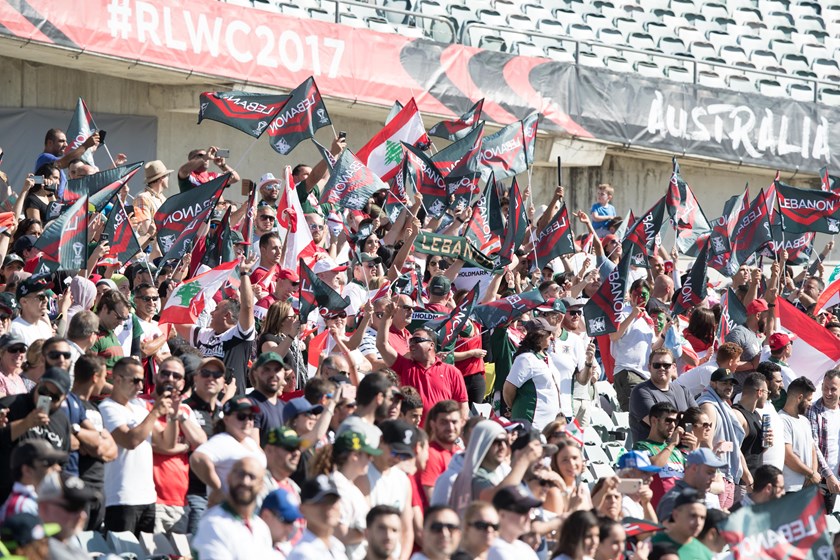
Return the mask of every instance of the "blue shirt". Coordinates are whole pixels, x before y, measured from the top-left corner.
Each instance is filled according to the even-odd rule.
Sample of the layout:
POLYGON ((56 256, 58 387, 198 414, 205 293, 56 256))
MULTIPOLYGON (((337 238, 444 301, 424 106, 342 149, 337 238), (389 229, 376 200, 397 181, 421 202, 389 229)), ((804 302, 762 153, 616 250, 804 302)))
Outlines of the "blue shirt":
MULTIPOLYGON (((44 152, 39 155, 36 161, 33 172, 37 172, 38 168, 45 164, 54 164, 61 158, 52 154, 44 152)), ((63 195, 67 184, 67 178, 63 169, 60 169, 60 183, 57 192, 57 199, 63 199, 63 195)))
MULTIPOLYGON (((610 204, 602 205, 596 202, 590 209, 590 215, 602 217, 616 217, 616 208, 610 204)), ((593 227, 600 237, 608 233, 608 222, 604 221, 593 221, 593 227)))
MULTIPOLYGON (((67 416, 72 429, 72 424, 80 424, 86 420, 86 410, 81 400, 78 396, 71 392, 69 392, 60 408, 67 416)), ((66 473, 79 476, 79 453, 77 449, 76 451, 69 451, 68 460, 63 469, 66 473)))

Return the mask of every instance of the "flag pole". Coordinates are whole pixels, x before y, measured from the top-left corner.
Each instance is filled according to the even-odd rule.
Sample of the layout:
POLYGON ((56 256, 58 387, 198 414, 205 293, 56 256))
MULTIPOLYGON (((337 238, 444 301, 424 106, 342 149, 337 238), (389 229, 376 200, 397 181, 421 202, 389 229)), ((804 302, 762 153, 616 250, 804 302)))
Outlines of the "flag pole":
POLYGON ((243 163, 245 158, 258 141, 260 137, 258 137, 253 139, 253 140, 246 150, 242 154, 237 162, 234 166, 234 169, 239 168, 242 163, 243 163))
MULTIPOLYGON (((535 264, 537 270, 541 270, 539 265, 537 253, 536 238, 534 234, 534 230, 535 224, 532 224, 530 234, 535 264)), ((531 186, 532 172, 533 167, 529 165, 527 166, 528 194, 529 194, 528 199, 529 206, 533 208, 533 194, 531 186)))
POLYGON ((106 153, 110 160, 114 168, 118 167, 109 150, 108 146, 105 144, 99 144, 105 148, 106 153))

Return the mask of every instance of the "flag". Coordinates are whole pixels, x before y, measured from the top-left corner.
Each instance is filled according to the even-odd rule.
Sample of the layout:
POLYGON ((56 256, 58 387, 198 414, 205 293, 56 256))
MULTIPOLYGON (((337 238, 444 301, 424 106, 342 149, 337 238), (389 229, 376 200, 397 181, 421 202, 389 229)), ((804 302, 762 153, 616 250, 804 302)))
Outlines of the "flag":
POLYGON ((414 147, 403 143, 405 150, 403 170, 404 178, 404 184, 412 184, 423 197, 423 205, 428 215, 434 218, 440 217, 449 205, 449 197, 443 173, 433 161, 421 151, 414 147))
POLYGON ((622 245, 622 254, 630 256, 630 264, 639 267, 648 268, 648 256, 654 251, 659 233, 663 225, 665 209, 665 197, 663 197, 629 228, 622 245))
POLYGON ((487 191, 479 196, 478 203, 474 206, 472 214, 467 224, 466 236, 474 243, 479 250, 488 255, 498 252, 501 247, 501 241, 498 236, 491 232, 488 223, 489 218, 488 211, 488 202, 487 191))
POLYGON ((306 321, 311 311, 318 308, 322 311, 339 311, 349 306, 350 302, 349 298, 343 297, 323 281, 301 260, 300 265, 300 281, 299 295, 301 320, 306 321))
POLYGON ((449 314, 441 318, 432 320, 425 323, 425 327, 439 333, 438 347, 443 348, 448 346, 455 341, 458 336, 465 326, 473 312, 478 297, 480 282, 476 282, 473 288, 466 294, 461 303, 454 308, 449 314))
POLYGON ((282 155, 287 155, 302 141, 308 138, 314 138, 316 130, 332 124, 328 113, 313 77, 310 77, 290 92, 289 98, 269 125, 268 130, 270 142, 273 149, 282 155))
POLYGON ((0 233, 11 230, 15 225, 16 220, 14 212, 2 212, 0 215, 0 233))
POLYGON ((470 173, 466 174, 449 174, 444 178, 451 206, 456 212, 460 212, 472 206, 474 198, 481 192, 478 185, 481 176, 479 173, 470 173))
POLYGON ((808 263, 812 254, 813 244, 812 244, 816 234, 813 232, 807 232, 799 234, 785 234, 782 226, 780 213, 776 211, 770 225, 772 239, 762 250, 759 254, 776 259, 782 249, 786 249, 788 253, 787 264, 792 265, 803 265, 808 263))
POLYGON ((829 191, 836 192, 840 191, 840 177, 829 175, 828 167, 824 167, 820 169, 821 189, 824 191, 829 191))
POLYGON ((568 437, 577 443, 578 445, 583 446, 584 444, 584 430, 578 422, 577 418, 573 418, 571 422, 567 423, 564 430, 568 437))
POLYGON ((523 138, 525 149, 525 158, 527 166, 532 166, 534 163, 535 148, 537 131, 539 121, 542 116, 540 113, 533 113, 521 121, 523 132, 523 138))
MULTIPOLYGON (((840 278, 835 278, 836 274, 833 272, 830 278, 830 282, 819 296, 816 302, 813 314, 818 315, 822 310, 830 308, 840 304, 840 278)), ((840 264, 835 268, 835 272, 840 268, 840 264)))
POLYGON ((246 245, 245 248, 245 255, 247 259, 250 256, 251 246, 254 236, 254 228, 255 222, 257 183, 252 181, 247 200, 247 210, 243 219, 240 232, 246 245))
POLYGON ((731 256, 731 245, 730 238, 740 215, 748 206, 749 198, 748 185, 743 194, 733 196, 725 202, 722 216, 711 223, 712 230, 709 236, 709 255, 710 259, 709 267, 720 272, 725 271, 729 272, 729 263, 731 256))
POLYGON ((403 143, 425 149, 430 145, 418 108, 413 97, 403 109, 357 152, 358 159, 383 181, 387 181, 393 178, 399 170, 403 157, 403 143))
POLYGON ((101 212, 118 194, 124 187, 140 169, 139 163, 136 167, 133 167, 121 177, 109 184, 88 196, 88 209, 97 212, 101 212))
POLYGON ((255 138, 259 138, 265 131, 289 99, 290 95, 282 94, 274 94, 252 93, 240 91, 231 91, 227 92, 205 92, 200 94, 200 104, 198 120, 198 125, 205 119, 216 121, 241 131, 255 138))
POLYGON ((698 305, 706 298, 707 292, 708 242, 706 242, 696 258, 683 283, 673 300, 671 306, 671 312, 675 314, 679 314, 683 313, 689 309, 698 305))
POLYGON ((662 530, 663 526, 644 519, 629 517, 624 517, 622 520, 622 524, 626 534, 629 537, 635 537, 644 533, 656 532, 662 530))
POLYGON ((357 210, 363 210, 366 206, 370 197, 376 192, 388 189, 388 185, 384 182, 358 159, 350 150, 344 149, 341 153, 331 171, 329 179, 323 189, 320 200, 320 204, 334 204, 346 209, 357 210))
POLYGON ((122 264, 126 263, 134 256, 140 252, 141 248, 127 214, 121 202, 117 199, 110 213, 102 234, 107 236, 109 243, 109 248, 108 257, 117 259, 122 264))
POLYGON ((392 121, 396 116, 404 107, 400 101, 396 100, 392 106, 387 116, 384 124, 386 125, 392 121))
POLYGON ((480 251, 468 240, 460 236, 452 236, 421 231, 414 242, 415 252, 443 256, 453 259, 462 259, 466 264, 493 271, 495 267, 492 259, 480 251))
MULTIPOLYGON (((210 268, 216 267, 226 262, 230 262, 236 259, 231 235, 230 222, 231 207, 229 205, 221 221, 208 235, 205 240, 204 248, 200 263, 210 268)), ((191 271, 192 275, 196 271, 191 271)))
POLYGON ((283 195, 278 202, 277 215, 281 239, 285 238, 286 247, 281 266, 285 269, 300 272, 297 267, 301 259, 309 261, 316 255, 317 249, 308 226, 305 221, 303 210, 297 193, 292 187, 293 182, 290 182, 292 173, 291 166, 286 166, 285 171, 286 180, 283 195))
POLYGON ((165 305, 160 314, 159 323, 186 324, 194 324, 196 320, 205 307, 205 302, 213 297, 232 274, 238 265, 238 261, 231 261, 200 274, 178 285, 168 298, 165 305))
POLYGON ((546 266, 549 262, 555 258, 563 255, 575 253, 576 249, 571 230, 571 226, 566 205, 564 203, 548 223, 546 227, 540 232, 535 242, 535 258, 541 266, 546 266))
POLYGON ((827 560, 835 558, 830 534, 828 530, 824 502, 818 486, 813 485, 765 503, 742 507, 730 515, 719 527, 721 535, 728 544, 734 560, 751 560, 757 558, 777 560, 827 560))
POLYGON ((488 224, 491 232, 504 239, 506 229, 502 211, 499 190, 500 183, 498 186, 493 174, 492 173, 485 188, 485 194, 488 198, 488 203, 487 207, 488 215, 488 224))
POLYGON ((835 368, 840 358, 840 341, 823 327, 782 297, 776 299, 778 315, 782 329, 794 335, 792 343, 792 355, 787 361, 789 366, 796 372, 809 378, 815 385, 819 386, 826 371, 835 368))
POLYGON ((833 234, 840 233, 840 194, 830 191, 797 188, 778 182, 775 187, 778 194, 779 208, 782 218, 782 227, 785 233, 796 234, 810 232, 833 234))
POLYGON ((121 183, 124 184, 142 167, 143 163, 142 161, 116 167, 83 177, 76 179, 69 179, 63 197, 64 202, 69 204, 87 195, 93 196, 116 183, 128 176, 130 177, 121 183))
POLYGON ((413 301, 419 301, 423 293, 423 288, 415 267, 412 265, 407 270, 405 266, 401 271, 401 274, 396 278, 393 284, 394 293, 408 295, 413 301))
MULTIPOLYGON (((71 152, 80 146, 91 136, 97 131, 97 127, 83 99, 80 96, 77 100, 77 104, 66 131, 67 145, 65 149, 65 154, 71 152)), ((95 166, 92 149, 87 149, 82 155, 80 159, 85 163, 92 166, 95 166)))
POLYGON ((747 317, 746 308, 736 295, 732 289, 728 288, 726 292, 722 295, 720 300, 721 314, 716 333, 716 342, 723 343, 726 337, 732 329, 737 325, 745 325, 747 317))
POLYGON ((195 234, 201 225, 206 221, 229 182, 231 177, 231 173, 226 173, 216 178, 188 191, 171 196, 163 203, 155 214, 154 219, 157 232, 157 241, 164 256, 163 262, 171 258, 180 258, 192 248, 195 234))
POLYGON ((428 134, 432 136, 446 139, 453 142, 461 139, 466 136, 481 119, 482 110, 484 99, 482 98, 467 111, 458 118, 454 120, 444 121, 439 122, 431 127, 428 134))
POLYGON ((526 170, 524 127, 521 121, 517 121, 482 139, 480 150, 480 157, 472 161, 473 165, 472 170, 481 173, 484 180, 488 178, 491 172, 495 174, 497 179, 504 179, 513 176, 526 170))
POLYGON ((480 153, 481 141, 485 122, 481 122, 461 139, 444 148, 432 156, 431 159, 445 176, 451 174, 455 176, 474 173, 479 170, 476 161, 480 153))
POLYGON ((58 270, 74 270, 85 269, 88 256, 87 252, 88 198, 84 197, 77 200, 73 205, 66 209, 55 219, 46 224, 42 233, 33 246, 53 259, 55 255, 59 264, 58 270))
POLYGON ((616 331, 620 322, 623 318, 624 300, 628 287, 627 282, 630 264, 630 254, 624 254, 618 264, 609 275, 604 278, 602 284, 585 305, 583 311, 587 333, 591 336, 605 335, 616 331))
POLYGON ((742 212, 730 239, 731 253, 729 263, 725 271, 720 271, 727 275, 734 274, 738 266, 746 263, 766 244, 772 241, 772 237, 764 190, 762 189, 746 211, 742 212))
POLYGON ((690 186, 682 179, 676 158, 672 158, 673 171, 665 199, 665 203, 669 216, 676 231, 678 249, 680 253, 696 257, 703 244, 702 240, 711 233, 711 226, 705 216, 690 186))
POLYGON ((545 301, 539 290, 535 289, 518 294, 513 294, 504 298, 498 299, 486 304, 477 305, 474 309, 473 315, 486 331, 510 322, 520 317, 525 313, 534 309, 545 301))
POLYGON ((321 355, 326 348, 326 344, 329 338, 330 334, 328 330, 325 330, 314 336, 309 342, 307 352, 307 368, 309 379, 315 378, 320 364, 321 355))

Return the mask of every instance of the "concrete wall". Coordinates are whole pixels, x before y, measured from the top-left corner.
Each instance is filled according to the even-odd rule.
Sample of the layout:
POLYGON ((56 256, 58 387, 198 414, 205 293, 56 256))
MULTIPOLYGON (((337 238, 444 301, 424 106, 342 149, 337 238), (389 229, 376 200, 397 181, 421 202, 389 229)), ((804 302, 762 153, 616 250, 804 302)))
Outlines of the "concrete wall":
MULTIPOLYGON (((31 107, 72 110, 77 96, 83 97, 93 112, 154 116, 158 118, 157 141, 158 157, 174 170, 185 161, 187 152, 192 148, 213 145, 231 149, 230 161, 244 177, 255 179, 268 170, 279 176, 285 166, 302 162, 315 163, 319 157, 311 143, 302 143, 290 158, 282 157, 271 149, 265 137, 257 141, 229 127, 210 121, 197 125, 198 94, 202 91, 224 89, 219 85, 157 85, 75 70, 70 58, 67 67, 50 66, 9 58, 0 58, 0 106, 25 109, 31 107)), ((646 210, 667 189, 671 168, 669 157, 610 151, 600 167, 582 167, 563 170, 569 208, 588 210, 594 199, 594 186, 602 182, 612 183, 616 190, 614 205, 622 216, 631 206, 637 215, 646 210)), ((726 198, 741 191, 748 180, 753 194, 772 181, 772 171, 720 166, 681 158, 682 174, 695 191, 709 219, 717 217, 726 198)), ((336 130, 347 130, 350 148, 357 151, 381 126, 385 111, 351 106, 347 102, 327 101, 336 130)), ((556 172, 551 163, 538 162, 531 179, 536 204, 545 203, 555 188, 556 172)), ((318 140, 328 146, 332 132, 326 128, 318 132, 318 140)), ((548 154, 549 139, 540 138, 537 155, 548 154)), ((120 138, 108 136, 112 153, 119 151, 120 138)), ((236 186, 230 194, 231 199, 242 199, 236 186)), ((519 179, 523 188, 528 182, 524 173, 519 179)), ((60 122, 55 126, 64 127, 68 123, 60 122)), ((440 149, 446 142, 436 141, 440 149)))

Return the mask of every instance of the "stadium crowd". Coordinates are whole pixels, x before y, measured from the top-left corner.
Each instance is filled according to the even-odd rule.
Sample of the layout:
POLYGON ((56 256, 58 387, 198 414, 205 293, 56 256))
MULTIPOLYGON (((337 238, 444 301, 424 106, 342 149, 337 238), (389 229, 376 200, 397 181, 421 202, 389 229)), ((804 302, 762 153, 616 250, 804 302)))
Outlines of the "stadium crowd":
MULTIPOLYGON (((813 327, 840 337, 840 324, 828 311, 813 312, 825 284, 822 265, 813 276, 794 278, 775 262, 768 270, 743 264, 731 278, 716 278, 704 302, 673 315, 672 304, 693 262, 657 247, 631 271, 618 329, 598 342, 587 334, 583 309, 622 258, 621 220, 612 206, 613 186, 598 185, 591 210, 570 213, 587 232, 576 239, 578 252, 538 263, 532 241, 519 248, 509 264, 486 273, 477 304, 488 305, 527 294, 533 303, 490 328, 470 314, 447 346, 450 322, 434 329, 423 325, 430 316, 445 316, 466 302, 475 267, 456 255, 419 252, 415 240, 424 231, 464 237, 473 209, 453 207, 438 219, 427 216, 419 199, 391 222, 382 213, 385 192, 372 196, 363 210, 344 210, 320 203, 328 166, 298 164, 288 185, 269 170, 235 171, 216 147, 194 149, 185 161, 148 161, 141 171, 145 188, 133 200, 125 187, 118 196, 144 249, 127 262, 114 261, 102 232, 115 203, 89 217, 87 269, 41 273, 38 239, 63 210, 67 182, 99 172, 81 157, 99 145, 98 133, 70 152, 63 130, 51 129, 24 185, 10 187, 4 202, 12 214, 0 236, 0 470, 0 536, 8 554, 31 558, 88 558, 78 537, 85 532, 184 534, 194 558, 385 559, 706 559, 727 557, 728 547, 720 529, 730 513, 817 485, 830 514, 840 487, 840 369, 819 372, 819 384, 791 368, 792 334, 780 328, 775 310, 783 297, 811 316, 813 327), (188 192, 228 172, 233 184, 253 173, 253 208, 220 199, 201 237, 228 226, 239 268, 210 298, 193 324, 157 323, 171 296, 210 267, 191 267, 192 254, 165 262, 155 237, 156 213, 174 190, 188 192), (281 227, 298 208, 314 243, 308 260, 314 292, 325 286, 346 298, 340 307, 319 304, 308 316, 300 316, 303 268, 283 268, 288 230, 281 227), (731 288, 746 310, 746 321, 718 339, 721 295, 731 288), (595 464, 591 456, 610 440, 625 448, 609 465, 595 464), (603 417, 615 419, 612 431, 604 428, 603 417)), ((527 195, 528 239, 543 229, 564 201, 561 185, 546 206, 536 209, 527 195)), ((338 135, 329 150, 336 157, 347 145, 338 135)), ((511 201, 502 193, 503 218, 511 201)))

